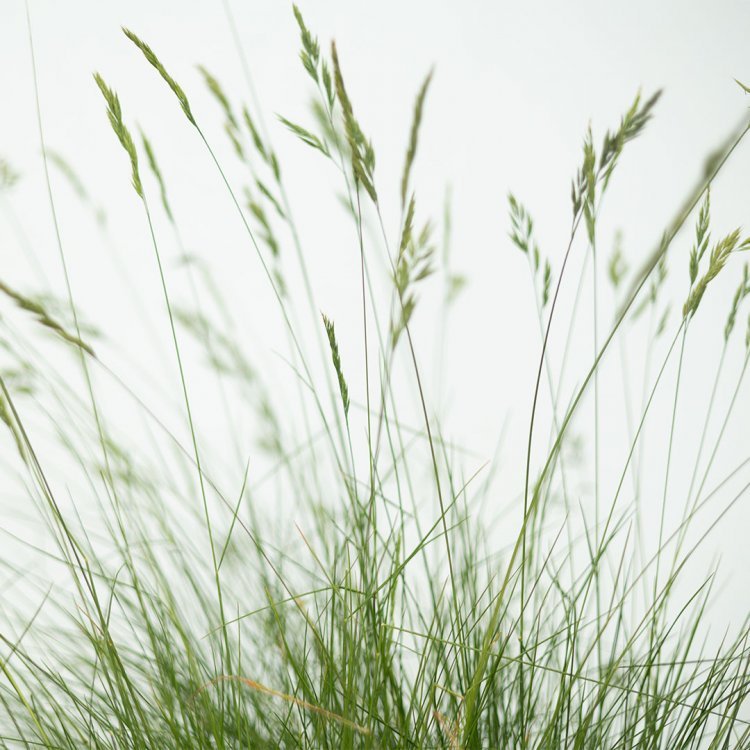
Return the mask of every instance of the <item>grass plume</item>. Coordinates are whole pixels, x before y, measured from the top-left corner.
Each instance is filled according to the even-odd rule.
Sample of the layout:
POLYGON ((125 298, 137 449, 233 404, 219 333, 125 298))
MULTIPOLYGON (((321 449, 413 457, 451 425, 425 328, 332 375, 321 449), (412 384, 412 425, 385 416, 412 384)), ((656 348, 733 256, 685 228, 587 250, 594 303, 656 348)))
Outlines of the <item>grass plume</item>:
POLYGON ((186 95, 182 89, 166 70, 149 45, 144 42, 132 31, 123 27, 122 31, 125 35, 142 53, 148 62, 153 66, 175 95, 183 112, 191 124, 196 125, 189 102, 186 95))
POLYGON ((131 166, 131 178, 133 187, 139 197, 143 199, 143 189, 139 169, 138 157, 135 145, 129 130, 124 123, 120 102, 116 93, 109 88, 100 74, 94 73, 94 79, 104 98, 107 105, 107 114, 112 129, 129 158, 131 166))
POLYGON ((345 415, 348 416, 350 404, 348 387, 344 377, 341 365, 338 343, 336 339, 334 325, 332 321, 324 315, 322 317, 331 352, 332 360, 337 377, 343 407, 345 415))

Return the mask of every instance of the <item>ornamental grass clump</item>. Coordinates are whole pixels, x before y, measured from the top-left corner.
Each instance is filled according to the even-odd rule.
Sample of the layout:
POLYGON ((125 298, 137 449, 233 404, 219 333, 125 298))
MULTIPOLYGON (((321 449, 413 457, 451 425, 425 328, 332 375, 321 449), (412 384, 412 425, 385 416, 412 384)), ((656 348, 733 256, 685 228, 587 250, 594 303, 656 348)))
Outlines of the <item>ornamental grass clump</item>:
MULTIPOLYGON (((437 342, 439 371, 452 354, 445 323, 456 302, 474 293, 468 275, 453 268, 450 200, 438 222, 418 176, 427 149, 419 137, 430 124, 430 95, 441 82, 430 70, 415 92, 392 184, 360 107, 366 87, 344 78, 337 44, 321 44, 295 6, 301 74, 313 97, 309 120, 266 113, 252 91, 224 85, 224 75, 199 64, 196 75, 207 100, 177 83, 149 45, 128 29, 123 34, 138 49, 136 75, 159 75, 162 94, 184 114, 174 123, 193 138, 179 159, 207 161, 210 178, 192 187, 228 203, 229 219, 201 200, 198 216, 207 227, 233 220, 269 300, 246 294, 238 310, 221 273, 237 254, 196 250, 164 144, 134 92, 125 105, 145 126, 131 129, 119 97, 99 73, 94 76, 111 131, 102 167, 139 211, 135 224, 158 286, 160 318, 147 318, 148 331, 169 334, 170 350, 148 361, 140 378, 128 379, 100 313, 94 351, 68 269, 68 233, 55 232, 68 296, 61 304, 49 288, 20 293, 9 263, 0 280, 0 452, 4 492, 11 501, 0 550, 6 595, 0 618, 0 747, 69 749, 306 748, 591 749, 750 748, 750 620, 726 626, 712 610, 723 578, 697 557, 732 511, 748 501, 750 458, 729 462, 750 356, 750 283, 745 255, 750 245, 741 230, 716 230, 708 195, 750 128, 746 122, 714 154, 645 259, 628 256, 623 230, 608 247, 605 218, 618 209, 609 192, 656 112, 660 94, 634 97, 614 129, 587 128, 571 189, 570 229, 555 247, 540 230, 534 196, 492 198, 507 229, 488 240, 505 273, 530 273, 534 338, 532 376, 507 437, 526 460, 488 460, 451 438, 441 389, 427 373, 427 346, 437 342), (342 207, 347 239, 326 248, 326 263, 355 264, 355 305, 343 310, 315 282, 315 242, 302 229, 299 202, 322 195, 323 178, 292 191, 281 139, 299 143, 335 183, 330 202, 342 207), (710 380, 705 400, 684 397, 696 351, 710 380), (252 328, 273 336, 273 359, 265 359, 252 328), (617 422, 615 400, 624 404, 627 419, 617 422)), ((68 177, 59 186, 45 173, 50 218, 57 228, 56 195, 69 189, 111 228, 130 207, 100 204, 77 176, 75 159, 50 157, 39 106, 41 155, 68 177)), ((523 368, 523 354, 497 343, 496 330, 521 325, 521 305, 514 320, 491 321, 481 346, 500 347, 504 368, 523 368)), ((22 175, 0 159, 0 201, 12 196, 22 175)), ((459 401, 480 379, 458 390, 459 401)))

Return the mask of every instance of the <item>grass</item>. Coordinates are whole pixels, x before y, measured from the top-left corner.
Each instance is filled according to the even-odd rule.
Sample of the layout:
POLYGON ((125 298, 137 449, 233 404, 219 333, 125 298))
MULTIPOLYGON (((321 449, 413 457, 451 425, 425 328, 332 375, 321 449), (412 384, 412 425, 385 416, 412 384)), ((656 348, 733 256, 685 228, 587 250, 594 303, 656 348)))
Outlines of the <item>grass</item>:
MULTIPOLYGON (((605 260, 597 226, 619 165, 656 111, 659 95, 635 98, 616 127, 597 140, 589 128, 572 188, 570 230, 561 259, 541 252, 530 210, 510 194, 507 247, 526 256, 540 333, 531 414, 517 439, 527 445, 525 465, 513 467, 521 495, 503 498, 494 461, 466 474, 462 451, 442 431, 439 405, 430 398, 415 340, 422 294, 431 284, 443 289, 441 316, 446 316, 465 284, 449 263, 450 212, 446 210, 442 238, 418 207, 411 174, 419 168, 419 134, 427 122, 431 72, 417 92, 398 193, 399 232, 388 233, 374 147, 360 124, 335 44, 327 54, 296 8, 302 68, 315 94, 310 125, 280 117, 282 136, 296 138, 338 177, 359 263, 359 347, 341 346, 334 320, 321 313, 282 168, 248 77, 250 105, 203 67, 199 71, 222 119, 226 143, 213 143, 204 123, 217 113, 194 108, 155 50, 129 29, 123 35, 144 75, 157 75, 196 137, 193 158, 208 159, 282 317, 296 394, 278 392, 273 374, 255 366, 208 263, 188 256, 156 142, 131 136, 129 109, 100 74, 94 76, 112 132, 111 179, 131 180, 162 294, 164 332, 170 336, 186 432, 172 431, 106 360, 106 336, 85 324, 67 270, 66 245, 56 233, 68 298, 18 292, 5 268, 0 287, 9 309, 0 320, 2 459, 10 491, 19 493, 17 525, 2 529, 11 553, 0 555, 8 582, 24 596, 5 604, 0 622, 0 743, 3 747, 94 748, 750 748, 750 622, 711 636, 716 568, 697 579, 693 559, 705 540, 747 495, 747 459, 719 481, 712 474, 750 362, 747 265, 738 272, 750 243, 740 230, 715 230, 708 190, 747 133, 747 125, 722 144, 642 268, 631 272, 621 246, 605 260), (726 273, 738 278, 707 403, 687 405, 680 394, 697 317, 707 305, 723 304, 711 291, 726 273), (617 469, 601 461, 605 358, 626 357, 642 315, 650 316, 642 380, 626 368, 622 387, 629 420, 617 469), (674 443, 685 408, 699 411, 701 425, 687 494, 674 489, 674 443), (203 395, 192 376, 205 368, 222 404, 228 446, 214 447, 193 406, 203 395), (586 316, 593 351, 572 390, 564 385, 571 339, 579 318, 586 316), (260 436, 255 450, 270 468, 260 476, 239 444, 237 415, 252 412, 260 436), (117 391, 145 426, 138 436, 106 409, 101 383, 117 391), (647 424, 669 447, 654 469, 660 491, 645 490, 647 424), (162 247, 174 239, 189 278, 190 302, 173 293, 174 266, 164 262, 162 247), (668 264, 687 270, 676 317, 664 283, 668 264), (561 291, 576 285, 596 302, 589 312, 559 304, 561 291), (45 364, 51 347, 60 348, 83 381, 45 364), (395 368, 405 368, 418 401, 418 425, 408 395, 394 385, 395 368), (576 460, 574 427, 587 437, 594 472, 576 460), (508 547, 496 531, 500 508, 510 507, 514 525, 508 547), (643 503, 658 504, 658 534, 645 530, 643 503), (734 387, 725 383, 734 350, 745 351, 734 387), (297 397, 297 425, 288 426, 281 405, 297 397), (561 365, 554 368, 549 347, 558 337, 564 344, 561 365), (696 222, 691 252, 682 248, 682 230, 696 222), (312 337, 299 334, 304 316, 317 322, 312 337), (659 402, 667 409, 665 424, 651 425, 659 402), (552 403, 546 437, 542 399, 552 403), (159 210, 174 238, 160 236, 159 210), (576 281, 572 257, 585 257, 576 281), (593 419, 582 407, 592 397, 593 419)), ((66 159, 46 149, 41 107, 35 90, 42 157, 58 168, 101 227, 105 216, 66 159)), ((18 174, 1 161, 2 198, 12 194, 18 174)), ((48 207, 57 225, 56 197, 47 171, 48 207)))

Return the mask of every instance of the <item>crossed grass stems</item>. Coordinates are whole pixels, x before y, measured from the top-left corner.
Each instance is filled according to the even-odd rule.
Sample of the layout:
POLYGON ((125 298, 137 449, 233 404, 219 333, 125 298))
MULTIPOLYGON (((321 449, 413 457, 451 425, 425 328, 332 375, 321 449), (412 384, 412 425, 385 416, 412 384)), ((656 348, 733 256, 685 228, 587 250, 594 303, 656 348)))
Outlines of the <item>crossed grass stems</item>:
POLYGON ((747 460, 709 491, 706 487, 745 377, 747 353, 706 464, 701 467, 733 332, 750 289, 746 269, 733 299, 681 522, 671 533, 665 526, 673 443, 688 332, 711 283, 749 244, 737 230, 712 241, 709 187, 747 132, 745 123, 706 163, 704 173, 642 269, 628 278, 622 255, 612 255, 607 272, 619 305, 606 337, 601 332, 597 223, 606 191, 626 145, 641 134, 659 97, 637 98, 597 151, 589 129, 573 185, 571 233, 557 275, 537 245, 531 214, 510 196, 511 243, 527 257, 542 337, 526 457, 520 529, 511 548, 496 550, 487 517, 497 462, 466 477, 456 461, 462 450, 442 437, 439 412, 429 407, 411 327, 424 281, 441 273, 446 310, 461 287, 461 277, 450 273, 447 239, 440 257, 429 221, 419 228, 411 178, 431 72, 417 94, 400 188, 398 242, 388 239, 375 176, 375 152, 354 113, 335 44, 327 56, 295 7, 303 67, 314 88, 312 127, 281 118, 284 126, 340 173, 360 268, 364 400, 351 395, 334 322, 324 315, 317 329, 313 364, 284 271, 282 230, 294 246, 307 313, 320 318, 284 177, 253 89, 231 8, 223 4, 253 103, 236 108, 216 77, 202 67, 201 76, 223 115, 230 153, 248 173, 242 193, 235 189, 185 92, 146 43, 128 29, 124 34, 167 85, 226 191, 282 314, 305 434, 296 442, 261 375, 245 356, 236 324, 208 268, 187 254, 154 145, 142 131, 140 154, 116 92, 96 73, 111 128, 125 152, 160 281, 190 440, 186 446, 97 353, 76 304, 48 169, 59 164, 46 147, 29 24, 41 153, 67 298, 55 316, 41 300, 2 282, 0 293, 75 351, 83 378, 82 391, 46 366, 39 344, 10 325, 3 327, 3 349, 14 364, 2 372, 0 414, 16 446, 15 472, 48 527, 52 548, 14 539, 68 574, 73 590, 51 586, 43 575, 4 560, 11 574, 41 596, 29 617, 8 617, 2 659, 5 746, 56 747, 736 747, 748 746, 750 723, 741 716, 750 688, 747 624, 709 653, 700 640, 715 578, 713 571, 685 597, 675 585, 694 552, 746 493, 747 483, 693 539, 690 524, 742 476, 747 460), (628 400, 629 448, 611 503, 605 506, 599 473, 599 366, 615 339, 625 347, 621 326, 646 312, 651 316, 639 417, 628 400), (191 336, 204 351, 236 443, 235 398, 254 411, 266 430, 261 447, 275 463, 266 475, 254 479, 237 444, 240 488, 229 494, 223 470, 205 455, 180 342, 191 336), (578 285, 593 288, 593 361, 564 406, 560 395, 578 308, 574 306, 557 379, 546 354, 569 258, 582 247, 585 257, 578 285), (647 418, 675 352, 678 356, 656 550, 648 554, 642 534, 640 472, 647 418), (569 430, 589 390, 594 400, 594 521, 575 528, 569 430), (152 464, 109 428, 95 380, 110 378, 142 412, 160 463, 152 464), (94 501, 94 513, 61 498, 29 422, 46 418, 94 501), (663 290, 668 249, 699 205, 684 305, 671 330, 663 290), (142 153, 189 278, 193 308, 175 303, 157 235, 142 153), (297 500, 296 539, 308 559, 291 553, 255 501, 272 484, 297 500), (392 375, 400 354, 412 375, 423 423, 415 429, 401 417, 392 375), (532 467, 537 405, 544 376, 553 405, 549 442, 540 470, 532 467), (381 248, 390 279, 387 304, 383 307, 367 245, 381 248), (248 592, 262 592, 263 605, 241 611, 248 592), (652 360, 662 339, 666 350, 653 378, 652 360), (622 502, 628 475, 633 479, 633 503, 622 502), (426 447, 430 470, 424 476, 421 449, 426 447), (212 324, 208 301, 222 323, 212 324))

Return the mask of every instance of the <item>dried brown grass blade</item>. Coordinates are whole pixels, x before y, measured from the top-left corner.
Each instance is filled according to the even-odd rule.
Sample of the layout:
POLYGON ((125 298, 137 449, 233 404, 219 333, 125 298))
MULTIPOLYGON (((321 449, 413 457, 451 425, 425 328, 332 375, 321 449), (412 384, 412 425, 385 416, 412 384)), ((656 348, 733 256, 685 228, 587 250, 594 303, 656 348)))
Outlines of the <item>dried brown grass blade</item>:
POLYGON ((220 675, 204 685, 197 691, 195 695, 222 681, 238 681, 256 691, 285 701, 330 720, 335 721, 364 735, 372 735, 371 730, 356 723, 340 715, 291 695, 286 694, 282 692, 264 685, 252 679, 238 675, 220 675))

